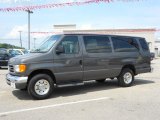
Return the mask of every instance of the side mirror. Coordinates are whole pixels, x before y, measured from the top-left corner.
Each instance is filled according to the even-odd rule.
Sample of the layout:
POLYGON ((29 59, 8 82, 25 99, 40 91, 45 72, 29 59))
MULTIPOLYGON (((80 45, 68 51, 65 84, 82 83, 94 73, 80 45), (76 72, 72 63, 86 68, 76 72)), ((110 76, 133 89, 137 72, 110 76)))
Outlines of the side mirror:
POLYGON ((59 54, 64 53, 64 47, 60 45, 60 47, 59 45, 56 49, 56 54, 59 54))

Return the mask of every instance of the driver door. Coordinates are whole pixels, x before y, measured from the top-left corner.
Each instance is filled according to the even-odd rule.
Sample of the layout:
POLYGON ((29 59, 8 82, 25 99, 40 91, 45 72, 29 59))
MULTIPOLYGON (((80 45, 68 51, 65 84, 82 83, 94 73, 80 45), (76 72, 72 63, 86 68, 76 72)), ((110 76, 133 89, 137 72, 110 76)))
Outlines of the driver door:
POLYGON ((82 68, 82 51, 79 43, 79 37, 74 35, 75 36, 64 36, 63 38, 57 46, 56 48, 60 47, 64 49, 64 52, 59 54, 54 53, 54 59, 55 73, 56 71, 55 76, 58 84, 59 83, 71 83, 78 82, 76 83, 82 82, 83 73, 82 68))

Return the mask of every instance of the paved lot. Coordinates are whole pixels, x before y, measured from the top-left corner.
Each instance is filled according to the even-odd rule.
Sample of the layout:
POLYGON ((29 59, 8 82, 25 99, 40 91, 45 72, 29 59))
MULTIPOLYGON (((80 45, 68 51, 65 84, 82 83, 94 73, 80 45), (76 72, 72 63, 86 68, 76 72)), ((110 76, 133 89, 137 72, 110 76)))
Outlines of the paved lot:
POLYGON ((149 73, 136 76, 135 84, 131 87, 127 88, 122 88, 117 86, 116 80, 112 81, 107 81, 103 84, 97 83, 93 81, 88 83, 83 86, 69 87, 61 88, 57 88, 50 99, 38 101, 32 100, 30 96, 25 91, 13 90, 5 83, 5 75, 8 71, 5 69, 0 69, 0 120, 26 120, 30 119, 37 120, 84 120, 82 119, 91 120, 108 120, 106 119, 113 120, 160 120, 160 59, 157 59, 152 62, 154 69, 153 73, 149 73))

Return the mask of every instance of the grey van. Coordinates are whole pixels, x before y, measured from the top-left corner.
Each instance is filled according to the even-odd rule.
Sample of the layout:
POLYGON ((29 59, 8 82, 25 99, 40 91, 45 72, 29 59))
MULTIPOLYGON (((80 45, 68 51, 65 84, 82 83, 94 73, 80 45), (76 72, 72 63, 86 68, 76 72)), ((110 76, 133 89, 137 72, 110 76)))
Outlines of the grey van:
POLYGON ((108 78, 117 78, 119 86, 126 87, 131 86, 134 81, 134 76, 142 73, 151 72, 151 67, 150 63, 151 59, 150 52, 148 45, 145 38, 137 37, 123 36, 111 35, 89 34, 61 34, 57 35, 53 35, 46 41, 37 49, 28 54, 21 56, 14 57, 9 60, 9 72, 6 76, 6 82, 14 88, 22 90, 26 89, 31 96, 36 99, 45 99, 49 97, 52 93, 55 87, 65 86, 70 85, 77 85, 82 84, 86 81, 92 80, 96 80, 98 82, 104 82, 108 78))

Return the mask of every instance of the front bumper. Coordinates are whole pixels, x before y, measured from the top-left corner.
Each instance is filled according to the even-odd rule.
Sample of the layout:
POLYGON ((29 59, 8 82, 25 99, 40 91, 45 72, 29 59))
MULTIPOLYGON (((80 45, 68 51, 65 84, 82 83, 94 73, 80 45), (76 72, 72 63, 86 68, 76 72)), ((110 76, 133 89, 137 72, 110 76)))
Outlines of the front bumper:
POLYGON ((14 76, 10 74, 7 74, 6 76, 6 80, 7 84, 11 86, 12 88, 17 89, 25 89, 27 87, 27 83, 28 77, 24 77, 14 76))

